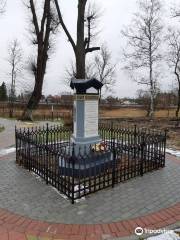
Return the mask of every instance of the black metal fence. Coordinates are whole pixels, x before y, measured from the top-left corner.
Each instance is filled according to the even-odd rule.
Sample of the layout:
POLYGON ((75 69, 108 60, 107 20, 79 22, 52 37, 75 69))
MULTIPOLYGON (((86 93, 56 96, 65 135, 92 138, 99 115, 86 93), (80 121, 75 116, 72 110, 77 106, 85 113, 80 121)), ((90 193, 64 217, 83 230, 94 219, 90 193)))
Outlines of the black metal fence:
POLYGON ((16 162, 30 171, 34 172, 45 180, 48 185, 49 183, 71 199, 72 203, 77 199, 105 188, 112 187, 116 184, 134 177, 143 176, 144 173, 161 168, 165 166, 166 132, 155 131, 155 130, 140 129, 135 126, 126 128, 118 125, 114 125, 100 124, 99 129, 99 134, 102 140, 99 144, 79 147, 71 142, 72 129, 62 127, 58 126, 37 128, 25 129, 15 129, 16 139, 16 162))

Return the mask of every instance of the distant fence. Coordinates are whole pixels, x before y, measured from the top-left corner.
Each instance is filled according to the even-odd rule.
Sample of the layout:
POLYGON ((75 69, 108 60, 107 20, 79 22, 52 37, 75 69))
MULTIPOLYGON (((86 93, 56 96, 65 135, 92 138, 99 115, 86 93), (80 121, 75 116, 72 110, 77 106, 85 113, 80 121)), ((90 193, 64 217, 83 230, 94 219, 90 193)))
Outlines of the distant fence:
POLYGON ((16 140, 16 163, 33 172, 40 176, 49 184, 53 186, 68 197, 74 203, 75 200, 108 187, 114 187, 117 183, 122 182, 137 176, 143 176, 143 174, 161 168, 165 166, 166 132, 155 131, 153 130, 140 129, 135 126, 130 128, 112 125, 100 124, 99 129, 99 133, 102 139, 101 143, 95 145, 91 145, 83 147, 79 147, 71 142, 72 129, 56 126, 51 127, 47 126, 42 128, 18 129, 15 130, 16 140))
MULTIPOLYGON (((135 118, 139 118, 146 117, 147 113, 142 105, 111 105, 105 104, 100 103, 100 114, 99 114, 101 119, 105 119, 109 118, 112 119, 135 118), (115 110, 112 113, 111 110, 115 110)), ((40 103, 38 109, 33 112, 33 116, 35 120, 59 120, 60 118, 67 119, 71 119, 72 122, 72 112, 73 108, 72 104, 63 102, 64 103, 40 103), (53 113, 52 110, 52 105, 53 107, 53 113)), ((175 116, 175 107, 172 106, 167 109, 163 108, 160 108, 156 109, 155 114, 156 117, 165 118, 170 118, 174 116, 175 116)), ((18 118, 20 118, 25 107, 27 103, 16 102, 12 105, 14 105, 13 110, 13 117, 18 118)), ((9 117, 10 113, 9 104, 8 102, 0 102, 0 117, 9 117)))
MULTIPOLYGON (((53 120, 67 119, 71 118, 72 120, 72 111, 71 107, 68 108, 64 106, 64 109, 62 106, 58 105, 53 106, 53 112, 52 109, 52 105, 44 104, 40 104, 37 110, 35 110, 33 114, 33 118, 36 120, 42 120, 46 121, 53 120)), ((18 118, 20 118, 21 117, 26 104, 20 103, 14 103, 13 110, 13 117, 18 118)), ((9 117, 10 109, 9 103, 7 102, 0 102, 0 117, 9 117)))

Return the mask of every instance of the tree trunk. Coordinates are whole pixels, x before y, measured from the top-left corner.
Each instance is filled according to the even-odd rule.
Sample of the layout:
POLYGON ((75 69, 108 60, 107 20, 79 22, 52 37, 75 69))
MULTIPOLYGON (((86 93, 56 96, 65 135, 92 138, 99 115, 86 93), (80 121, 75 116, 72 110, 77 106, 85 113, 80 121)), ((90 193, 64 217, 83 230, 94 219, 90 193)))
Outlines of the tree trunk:
POLYGON ((13 118, 14 106, 14 102, 15 98, 14 100, 15 94, 15 71, 14 73, 15 68, 14 63, 14 58, 13 60, 12 66, 11 77, 11 86, 10 93, 10 97, 9 101, 10 99, 9 110, 9 117, 12 118, 13 118))
POLYGON ((37 66, 37 72, 35 78, 35 84, 33 92, 31 97, 30 98, 22 116, 22 120, 31 121, 33 121, 33 117, 32 114, 33 110, 37 109, 38 105, 42 95, 42 90, 44 78, 46 66, 48 58, 48 57, 47 53, 43 51, 43 39, 41 36, 41 42, 39 45, 38 49, 37 66))
POLYGON ((90 21, 86 16, 85 20, 85 9, 87 1, 88 0, 78 0, 78 9, 77 28, 77 40, 76 45, 63 20, 58 2, 58 0, 54 0, 56 7, 59 19, 59 21, 67 37, 73 48, 75 54, 76 64, 76 76, 75 74, 76 79, 85 79, 86 77, 86 70, 85 72, 86 67, 85 63, 86 61, 85 57, 88 52, 91 52, 96 51, 101 49, 98 47, 90 47, 91 36, 90 31, 91 30, 90 21), (88 26, 88 38, 85 39, 89 42, 85 41, 84 24, 86 20, 88 21, 89 25, 88 26))
POLYGON ((176 112, 176 117, 178 120, 180 108, 180 82, 177 83, 179 83, 178 88, 178 100, 176 112))
POLYGON ((12 118, 13 116, 13 107, 14 109, 13 102, 13 87, 11 84, 11 87, 9 99, 9 118, 12 118))
POLYGON ((150 106, 149 117, 152 118, 154 117, 154 91, 151 85, 150 96, 150 106))
POLYGON ((177 117, 179 117, 180 105, 180 77, 178 72, 177 71, 178 62, 177 61, 175 68, 175 72, 174 72, 177 78, 178 84, 178 100, 176 112, 176 116, 177 120, 176 127, 180 126, 179 125, 180 119, 177 117))
POLYGON ((150 88, 150 108, 149 117, 152 118, 154 117, 154 90, 153 75, 153 69, 151 68, 153 68, 152 64, 153 66, 152 59, 152 45, 151 40, 150 38, 149 54, 149 68, 150 66, 149 72, 150 88))
POLYGON ((35 83, 35 85, 33 93, 30 98, 26 107, 26 108, 23 113, 21 120, 28 121, 33 121, 33 115, 32 117, 33 110, 37 109, 39 102, 41 98, 42 87, 43 83, 43 78, 40 83, 39 81, 35 83))
POLYGON ((52 18, 50 11, 50 0, 46 0, 44 4, 44 10, 41 22, 41 30, 39 30, 38 21, 36 15, 36 13, 34 7, 34 3, 35 2, 31 1, 31 9, 33 16, 33 21, 35 29, 38 47, 37 60, 36 68, 34 72, 35 76, 35 84, 33 92, 31 97, 24 111, 22 116, 22 120, 28 120, 32 121, 33 120, 32 113, 38 106, 40 100, 42 95, 42 90, 43 84, 48 58, 48 51, 50 46, 49 43, 50 34, 52 30, 51 25, 52 18))
POLYGON ((85 8, 87 0, 79 0, 78 5, 78 12, 77 29, 77 36, 76 53, 76 78, 79 79, 85 79, 85 55, 84 30, 85 12, 85 8))

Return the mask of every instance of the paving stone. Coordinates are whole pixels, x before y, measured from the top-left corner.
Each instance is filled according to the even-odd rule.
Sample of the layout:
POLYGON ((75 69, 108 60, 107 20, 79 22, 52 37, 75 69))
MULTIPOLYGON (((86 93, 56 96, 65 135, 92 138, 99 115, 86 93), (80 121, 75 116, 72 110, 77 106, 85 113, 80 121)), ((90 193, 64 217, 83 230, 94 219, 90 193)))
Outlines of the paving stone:
POLYGON ((106 222, 117 221, 146 214, 172 205, 179 201, 180 197, 180 192, 177 188, 180 184, 179 172, 180 166, 169 161, 167 163, 167 167, 162 170, 160 176, 158 171, 154 172, 152 178, 151 174, 144 175, 144 177, 139 179, 137 178, 123 184, 116 185, 114 189, 110 188, 91 195, 83 202, 77 203, 73 206, 69 201, 64 199, 50 186, 45 184, 45 182, 37 180, 35 176, 15 164, 13 154, 12 156, 12 160, 8 161, 4 160, 0 161, 0 208, 5 208, 22 215, 31 217, 36 219, 69 223, 87 223, 106 222), (152 183, 153 181, 157 186, 153 188, 152 183))

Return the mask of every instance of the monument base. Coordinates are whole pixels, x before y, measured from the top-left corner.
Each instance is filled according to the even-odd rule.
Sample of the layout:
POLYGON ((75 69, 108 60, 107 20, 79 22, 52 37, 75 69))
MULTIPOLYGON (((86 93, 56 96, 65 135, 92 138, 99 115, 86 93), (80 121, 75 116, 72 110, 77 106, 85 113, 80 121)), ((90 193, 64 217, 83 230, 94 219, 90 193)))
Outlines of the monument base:
POLYGON ((72 134, 71 141, 71 142, 77 145, 83 145, 81 146, 89 145, 93 145, 98 143, 102 141, 100 137, 101 136, 86 137, 76 137, 73 135, 72 134))
POLYGON ((71 138, 71 144, 72 142, 75 146, 74 147, 75 151, 75 155, 79 155, 78 154, 80 150, 82 155, 85 151, 86 154, 89 153, 89 152, 93 145, 95 145, 101 142, 102 142, 102 140, 99 136, 89 137, 75 137, 73 134, 71 138))
POLYGON ((88 154, 88 158, 87 156, 79 158, 77 158, 73 166, 72 162, 66 163, 65 164, 65 159, 62 157, 59 158, 59 162, 60 170, 62 175, 71 177, 73 176, 78 178, 82 178, 96 176, 99 174, 103 173, 107 170, 105 169, 109 169, 113 167, 113 155, 111 151, 109 150, 110 151, 102 152, 99 154, 93 153, 95 152, 91 152, 88 154), (73 168, 73 172, 72 170, 73 168))

